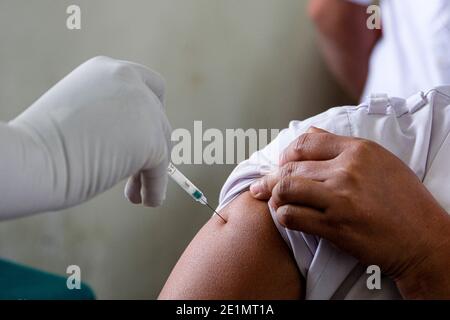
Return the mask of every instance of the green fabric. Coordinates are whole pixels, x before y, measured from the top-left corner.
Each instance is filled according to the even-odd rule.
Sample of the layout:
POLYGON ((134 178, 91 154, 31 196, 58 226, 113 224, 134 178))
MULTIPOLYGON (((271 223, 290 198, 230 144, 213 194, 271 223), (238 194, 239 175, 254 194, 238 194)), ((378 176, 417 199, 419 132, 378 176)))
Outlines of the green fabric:
POLYGON ((67 278, 60 276, 37 270, 0 259, 0 300, 16 300, 20 299, 31 300, 94 300, 95 296, 92 290, 83 283, 80 290, 69 290, 66 284, 67 278))

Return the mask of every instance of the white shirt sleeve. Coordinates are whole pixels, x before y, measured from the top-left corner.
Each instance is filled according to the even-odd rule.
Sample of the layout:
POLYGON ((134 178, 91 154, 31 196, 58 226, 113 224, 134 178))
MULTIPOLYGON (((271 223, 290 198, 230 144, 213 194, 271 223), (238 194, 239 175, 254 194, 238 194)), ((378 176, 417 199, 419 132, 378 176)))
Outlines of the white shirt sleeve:
MULTIPOLYGON (((391 151, 407 164, 422 180, 425 173, 431 130, 432 107, 424 108, 427 103, 426 97, 421 93, 407 100, 392 98, 386 99, 384 104, 368 102, 356 107, 338 107, 304 121, 292 121, 287 129, 283 130, 278 137, 265 148, 255 153, 247 160, 238 165, 225 183, 221 192, 218 211, 223 208, 240 194, 248 190, 249 186, 257 179, 278 167, 278 160, 281 153, 288 145, 310 127, 315 126, 339 135, 360 137, 375 141, 391 151)), ((270 209, 274 222, 293 254, 299 269, 306 280, 306 298, 311 299, 329 299, 358 263, 355 259, 340 251, 323 239, 318 237, 284 228, 277 221, 274 210, 270 209)), ((380 293, 384 298, 394 298, 399 296, 394 285, 387 280, 387 291, 380 293)), ((371 299, 375 293, 371 292, 363 296, 371 299)))

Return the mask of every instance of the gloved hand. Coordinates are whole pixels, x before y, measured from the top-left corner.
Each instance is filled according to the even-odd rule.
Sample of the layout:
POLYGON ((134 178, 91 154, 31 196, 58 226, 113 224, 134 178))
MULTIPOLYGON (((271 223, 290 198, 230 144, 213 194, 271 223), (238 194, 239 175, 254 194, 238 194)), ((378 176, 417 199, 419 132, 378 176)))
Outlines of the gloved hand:
POLYGON ((171 129, 163 109, 164 99, 164 82, 159 75, 140 65, 98 56, 86 62, 63 79, 18 117, 7 124, 0 122, 0 219, 12 218, 39 212, 58 210, 79 204, 110 188, 123 179, 131 176, 125 191, 126 195, 131 202, 152 206, 159 206, 165 197, 171 129))

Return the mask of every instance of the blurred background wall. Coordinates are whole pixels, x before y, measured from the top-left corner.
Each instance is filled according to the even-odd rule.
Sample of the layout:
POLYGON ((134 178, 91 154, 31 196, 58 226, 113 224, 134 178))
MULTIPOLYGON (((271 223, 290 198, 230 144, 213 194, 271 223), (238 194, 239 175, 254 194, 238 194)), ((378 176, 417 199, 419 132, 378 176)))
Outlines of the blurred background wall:
MULTIPOLYGON (((314 44, 314 31, 306 15, 306 0, 99 0, 92 1, 40 0, 0 0, 0 120, 7 121, 13 118, 76 66, 93 56, 102 55, 139 62, 160 71, 167 80, 167 113, 174 127, 192 130, 194 120, 203 120, 203 128, 284 128, 291 119, 304 119, 332 106, 349 102, 340 92, 327 73, 314 44), (69 31, 66 27, 66 8, 72 4, 80 5, 82 12, 82 31, 69 31)), ((81 267, 83 280, 92 286, 100 299, 143 299, 156 298, 178 257, 197 231, 210 217, 208 210, 194 203, 171 182, 168 189, 167 203, 160 209, 148 209, 130 205, 123 197, 123 184, 86 204, 60 212, 56 212, 19 220, 0 223, 0 256, 63 275, 68 265, 75 264, 81 267)), ((233 167, 229 165, 185 165, 180 168, 207 193, 211 202, 215 205, 222 184, 233 167)))

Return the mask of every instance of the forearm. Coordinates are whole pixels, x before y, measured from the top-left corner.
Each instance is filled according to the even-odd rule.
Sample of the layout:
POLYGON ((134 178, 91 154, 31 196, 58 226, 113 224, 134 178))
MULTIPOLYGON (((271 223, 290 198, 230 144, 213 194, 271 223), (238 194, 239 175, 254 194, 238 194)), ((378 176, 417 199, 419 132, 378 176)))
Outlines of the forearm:
POLYGON ((346 91, 355 98, 359 98, 363 91, 368 74, 370 57, 374 47, 381 35, 380 30, 369 30, 366 26, 367 15, 366 12, 366 7, 343 0, 311 0, 309 6, 309 14, 311 18, 316 26, 318 33, 318 43, 325 60, 333 74, 346 91))
POLYGON ((0 207, 0 220, 13 218, 31 214, 56 208, 58 204, 55 200, 59 195, 62 199, 62 194, 58 194, 57 189, 64 193, 64 188, 58 188, 55 177, 56 171, 48 154, 39 141, 33 139, 24 132, 4 123, 0 123, 0 147, 2 151, 0 162, 0 207))
POLYGON ((436 240, 430 241, 430 244, 422 258, 415 262, 396 280, 397 286, 405 299, 450 299, 450 216, 448 216, 438 225, 440 226, 437 230, 433 230, 432 236, 436 240))

